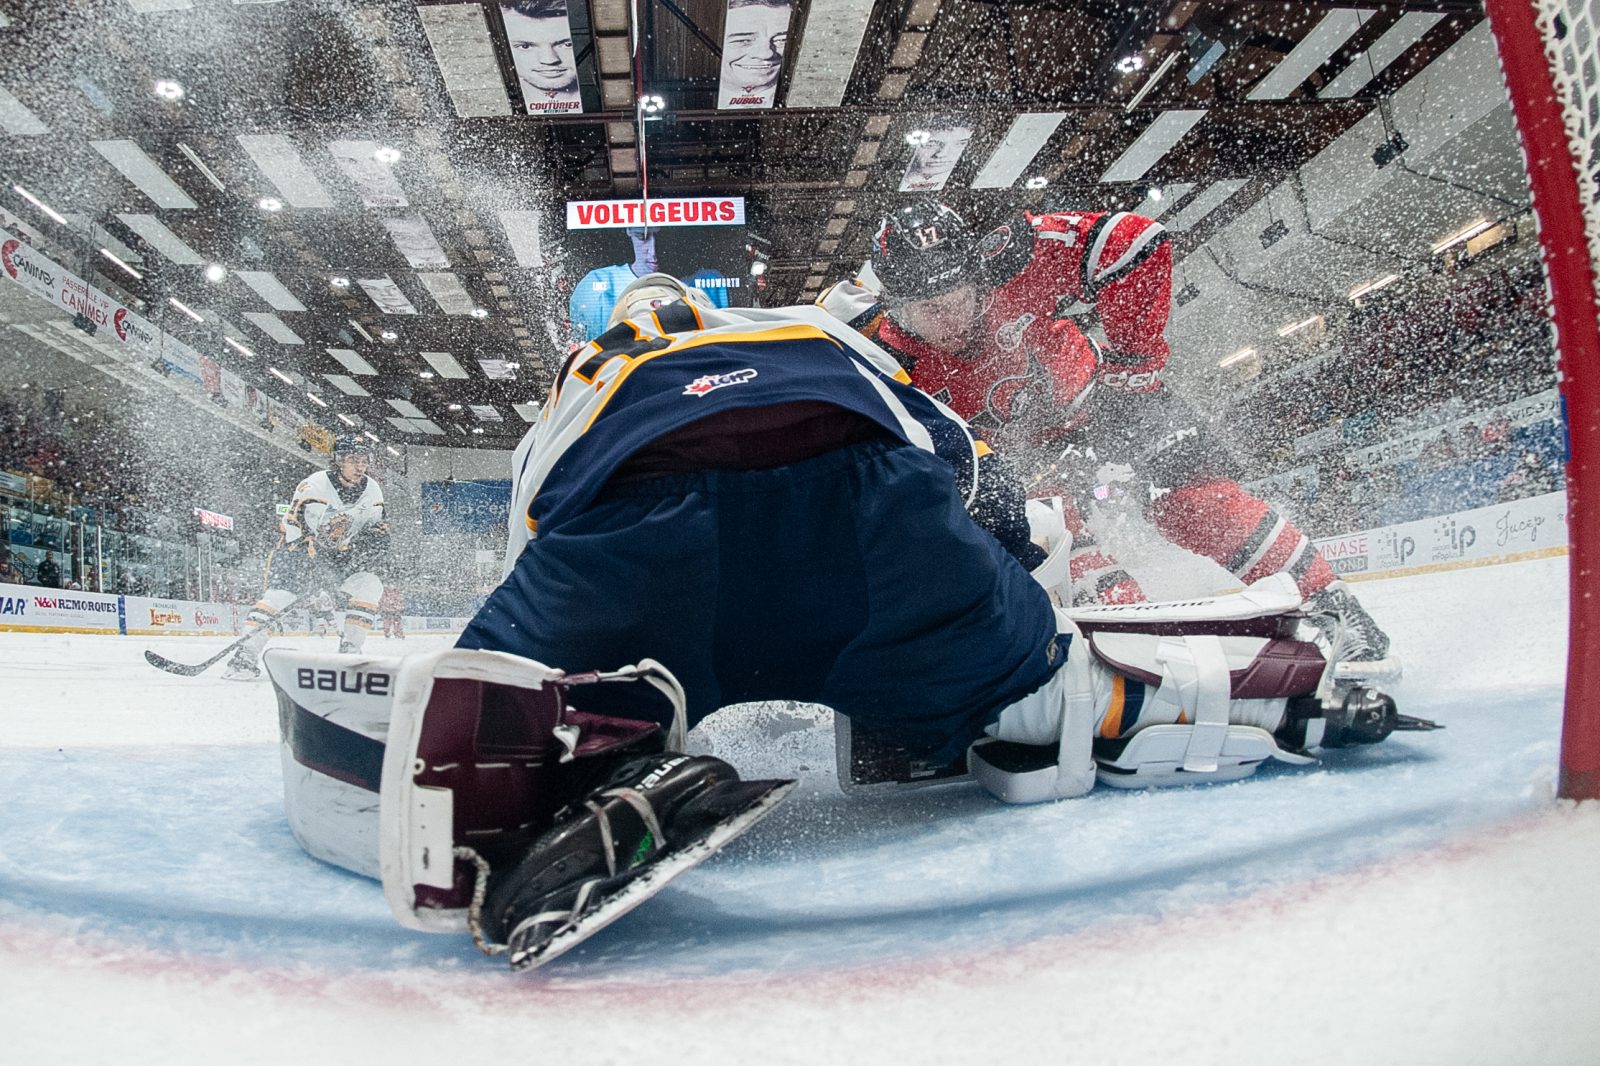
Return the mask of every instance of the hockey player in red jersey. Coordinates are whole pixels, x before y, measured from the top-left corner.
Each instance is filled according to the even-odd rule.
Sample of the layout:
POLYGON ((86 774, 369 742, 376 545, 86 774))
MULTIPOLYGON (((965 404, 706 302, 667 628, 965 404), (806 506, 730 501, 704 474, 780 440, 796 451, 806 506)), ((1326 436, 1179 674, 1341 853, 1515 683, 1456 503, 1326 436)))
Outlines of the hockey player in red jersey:
POLYGON ((1400 670, 1384 634, 1295 524, 1239 485, 1240 467, 1200 414, 1164 387, 1162 376, 1171 352, 1164 334, 1170 307, 1172 252, 1163 228, 1153 220, 1125 212, 1024 213, 980 236, 948 205, 924 200, 885 215, 873 242, 870 263, 881 293, 853 281, 832 287, 817 301, 897 355, 914 383, 984 432, 1002 453, 1022 460, 1063 488, 1073 539, 1072 578, 1081 598, 1116 604, 1144 598, 1136 582, 1092 537, 1081 519, 1088 502, 1081 494, 1103 480, 1095 475, 1106 463, 1127 465, 1161 492, 1145 513, 1170 542, 1217 562, 1247 584, 1276 571, 1291 574, 1315 615, 1372 675, 1392 677, 1400 670), (1093 311, 1105 331, 1107 344, 1096 343, 1074 320, 1093 311))

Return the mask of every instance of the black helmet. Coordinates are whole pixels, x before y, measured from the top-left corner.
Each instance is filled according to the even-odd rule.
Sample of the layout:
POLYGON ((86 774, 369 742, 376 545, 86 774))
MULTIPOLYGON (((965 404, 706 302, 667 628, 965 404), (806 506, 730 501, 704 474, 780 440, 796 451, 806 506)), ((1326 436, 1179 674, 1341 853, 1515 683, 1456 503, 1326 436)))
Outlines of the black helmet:
POLYGON ((365 456, 370 460, 373 452, 369 442, 359 434, 353 433, 343 433, 336 436, 330 457, 332 464, 337 465, 344 457, 359 455, 365 456))
POLYGON ((940 295, 974 279, 977 268, 976 241, 962 217, 946 204, 933 200, 921 200, 884 215, 873 241, 870 263, 883 288, 884 295, 891 299, 920 299, 940 295))

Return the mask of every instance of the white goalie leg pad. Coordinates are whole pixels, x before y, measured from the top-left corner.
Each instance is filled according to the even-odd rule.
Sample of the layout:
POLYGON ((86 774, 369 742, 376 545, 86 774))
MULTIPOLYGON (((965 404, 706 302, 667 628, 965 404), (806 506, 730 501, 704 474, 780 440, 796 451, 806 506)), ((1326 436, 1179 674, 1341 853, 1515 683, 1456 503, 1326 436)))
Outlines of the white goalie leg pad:
POLYGON ((1101 605, 1070 609, 1069 619, 1085 624, 1162 624, 1180 622, 1205 622, 1236 621, 1284 614, 1299 609, 1303 600, 1293 577, 1281 572, 1265 577, 1236 593, 1217 597, 1179 601, 1149 602, 1121 605, 1101 605))
POLYGON ((373 879, 379 878, 379 781, 400 659, 363 657, 275 648, 267 652, 263 661, 279 701, 280 749, 286 816, 295 839, 306 852, 321 860, 373 879))
POLYGON ((1230 673, 1220 638, 1210 635, 1161 638, 1154 657, 1161 668, 1162 682, 1152 698, 1153 708, 1158 714, 1164 703, 1173 711, 1173 720, 1186 718, 1192 724, 1181 767, 1189 773, 1210 773, 1218 770, 1218 758, 1226 739, 1229 722, 1230 673))
POLYGON ((982 740, 968 750, 969 765, 975 778, 992 794, 1006 803, 1029 803, 1080 796, 1093 789, 1096 777, 1093 747, 1094 731, 1111 698, 1112 672, 1093 655, 1086 641, 1062 611, 1056 610, 1059 632, 1073 634, 1067 661, 1043 687, 1003 709, 998 719, 986 731, 996 739, 1037 746, 1053 745, 1056 750, 1056 765, 1019 774, 1003 769, 984 757, 982 740))

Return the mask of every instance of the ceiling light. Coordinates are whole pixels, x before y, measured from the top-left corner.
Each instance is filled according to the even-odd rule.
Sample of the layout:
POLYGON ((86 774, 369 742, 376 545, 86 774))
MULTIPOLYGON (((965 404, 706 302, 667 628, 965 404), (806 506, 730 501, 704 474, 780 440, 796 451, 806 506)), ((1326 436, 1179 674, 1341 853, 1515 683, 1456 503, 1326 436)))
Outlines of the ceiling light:
POLYGON ((1116 64, 1117 71, 1125 74, 1136 72, 1144 67, 1145 63, 1144 56, 1137 54, 1130 54, 1119 59, 1116 64))
POLYGON ((905 142, 914 147, 918 147, 926 143, 931 139, 932 135, 930 131, 923 129, 918 129, 908 132, 905 136, 905 142))
POLYGON ((520 362, 507 362, 505 366, 507 370, 515 371, 520 369, 520 362))
POLYGON ((652 115, 657 114, 665 109, 665 101, 661 96, 652 94, 641 97, 640 102, 640 108, 645 114, 652 115))
POLYGON ((1153 201, 1160 201, 1163 197, 1163 190, 1158 186, 1151 186, 1147 192, 1147 198, 1153 201))
POLYGON ((283 206, 283 201, 275 197, 266 196, 261 198, 257 202, 257 207, 264 211, 274 213, 282 210, 283 206))
POLYGON ((1277 331, 1278 337, 1286 337, 1323 321, 1323 316, 1316 315, 1301 321, 1287 324, 1277 331))
POLYGON ((32 194, 27 190, 18 184, 13 184, 12 189, 36 208, 59 224, 67 225, 66 219, 32 194))
POLYGON ((1392 273, 1381 278, 1361 285, 1352 290, 1348 295, 1349 300, 1356 301, 1373 292, 1391 284, 1400 279, 1400 274, 1392 273))
POLYGON ((101 254, 136 279, 143 279, 143 275, 138 271, 107 249, 102 248, 100 250, 101 254))
POLYGON ((169 304, 197 322, 204 322, 204 318, 198 313, 174 297, 169 297, 169 304))
POLYGON ((1028 179, 1025 184, 1028 189, 1036 190, 1045 187, 1048 183, 1048 179, 1043 176, 1035 176, 1028 179))
POLYGON ((481 319, 487 317, 489 313, 486 309, 479 307, 475 307, 470 312, 471 317, 481 319))
POLYGON ((373 339, 370 334, 362 327, 360 323, 353 319, 348 319, 349 324, 365 339, 370 343, 373 339))
POLYGON ((383 330, 380 335, 383 340, 388 341, 393 341, 397 339, 398 335, 394 330, 383 330))
POLYGON ((390 146, 379 146, 372 154, 372 159, 381 164, 393 164, 399 161, 401 154, 399 150, 390 146))
POLYGON ((1255 348, 1251 347, 1247 347, 1239 350, 1219 361, 1218 368, 1224 368, 1242 361, 1253 357, 1257 354, 1255 348))
POLYGON ((432 380, 436 375, 431 371, 423 371, 419 373, 419 378, 426 380, 432 380))
POLYGON ((473 426, 471 430, 471 434, 479 435, 483 434, 484 431, 482 427, 473 426))
POLYGON ((307 397, 319 406, 327 409, 328 404, 315 394, 307 392, 307 397))
POLYGON ((269 366, 268 369, 271 374, 287 384, 293 385, 293 381, 290 377, 274 367, 269 366))
POLYGON ((255 353, 230 337, 224 337, 224 342, 239 352, 247 357, 253 358, 255 353))
POLYGON ((1432 253, 1438 254, 1455 245, 1465 241, 1491 227, 1492 223, 1486 219, 1479 219, 1463 228, 1432 247, 1432 253))
POLYGON ((401 453, 392 446, 385 446, 388 453, 396 457, 400 457, 401 453))
POLYGON ((227 275, 227 269, 222 265, 218 263, 211 263, 205 268, 204 275, 207 281, 214 283, 218 283, 224 280, 227 275))
POLYGON ((167 79, 155 81, 153 88, 154 93, 160 98, 171 102, 175 102, 182 99, 185 94, 185 89, 178 81, 167 79))
POLYGON ((448 409, 452 411, 458 411, 462 410, 462 405, 458 403, 452 403, 448 405, 448 409))
POLYGON ((379 438, 376 435, 369 431, 364 431, 364 435, 376 443, 379 442, 379 438))
POLYGON ((354 420, 342 413, 336 413, 336 417, 347 425, 354 428, 356 424, 354 420))
POLYGON ((343 276, 333 276, 329 278, 330 284, 333 288, 342 289, 348 288, 350 284, 350 279, 343 276))
POLYGON ((765 274, 767 270, 767 263, 762 260, 756 260, 751 263, 750 270, 751 275, 756 276, 760 276, 765 274))

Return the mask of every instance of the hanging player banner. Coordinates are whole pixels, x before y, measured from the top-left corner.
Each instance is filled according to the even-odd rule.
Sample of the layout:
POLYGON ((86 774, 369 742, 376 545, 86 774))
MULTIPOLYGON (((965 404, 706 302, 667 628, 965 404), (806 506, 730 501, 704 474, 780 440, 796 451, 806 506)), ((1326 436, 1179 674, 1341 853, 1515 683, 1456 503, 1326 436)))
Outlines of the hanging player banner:
POLYGON ((381 278, 369 279, 357 279, 357 283, 367 294, 382 313, 387 314, 415 315, 419 313, 417 309, 394 281, 387 275, 381 278))
POLYGON ((647 200, 568 201, 566 205, 566 225, 569 230, 609 228, 687 226, 729 226, 745 224, 745 202, 742 196, 720 197, 656 198, 647 200))
POLYGON ((898 188, 899 192, 925 192, 942 190, 967 147, 972 135, 972 128, 965 126, 951 126, 924 131, 929 135, 916 148, 898 188))
POLYGON ((727 0, 718 106, 722 109, 764 109, 773 107, 784 61, 792 10, 792 0, 727 0))
POLYGON ((232 517, 227 515, 210 511, 196 506, 193 510, 193 515, 199 520, 200 524, 208 527, 231 531, 234 527, 234 521, 232 517))
POLYGON ((528 114, 576 114, 584 111, 579 91, 577 66, 568 14, 568 0, 518 0, 500 3, 500 12, 517 76, 518 85, 528 114))

